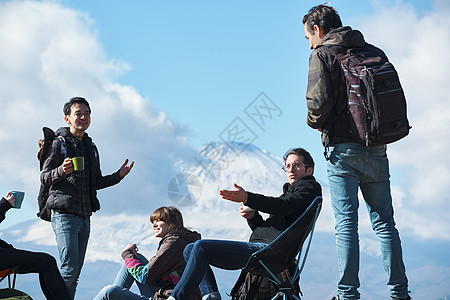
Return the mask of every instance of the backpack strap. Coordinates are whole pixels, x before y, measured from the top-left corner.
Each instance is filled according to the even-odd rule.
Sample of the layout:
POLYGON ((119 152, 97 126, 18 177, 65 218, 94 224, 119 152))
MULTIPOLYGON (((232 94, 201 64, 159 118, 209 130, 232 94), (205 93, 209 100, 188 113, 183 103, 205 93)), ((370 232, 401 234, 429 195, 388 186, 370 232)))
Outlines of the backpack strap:
POLYGON ((44 137, 45 138, 38 140, 39 150, 37 156, 38 159, 40 163, 40 170, 42 171, 45 160, 47 158, 51 148, 53 140, 55 139, 55 134, 53 130, 47 127, 43 127, 42 129, 44 137))
POLYGON ((65 158, 67 155, 67 146, 65 138, 61 136, 57 136, 58 140, 59 139, 61 147, 60 148, 60 154, 64 156, 65 158))
POLYGON ((99 161, 99 157, 98 150, 94 142, 92 140, 91 144, 93 149, 94 155, 94 157, 97 162, 99 161))
MULTIPOLYGON (((326 125, 322 129, 321 136, 322 134, 322 143, 324 146, 324 150, 323 154, 326 160, 330 160, 330 155, 329 150, 331 145, 330 144, 332 138, 333 132, 333 128, 334 124, 341 116, 347 112, 347 106, 343 106, 342 109, 337 109, 335 105, 333 108, 333 114, 329 118, 324 125, 326 125)), ((339 69, 343 80, 346 81, 344 72, 341 65, 341 60, 340 60, 334 47, 338 47, 335 45, 320 45, 320 49, 336 58, 336 59, 339 64, 339 69)))

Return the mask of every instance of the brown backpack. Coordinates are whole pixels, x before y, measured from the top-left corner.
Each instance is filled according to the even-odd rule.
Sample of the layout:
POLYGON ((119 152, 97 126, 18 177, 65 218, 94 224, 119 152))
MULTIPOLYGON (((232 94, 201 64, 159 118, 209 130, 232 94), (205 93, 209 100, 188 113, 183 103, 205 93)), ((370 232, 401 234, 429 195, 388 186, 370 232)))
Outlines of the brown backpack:
POLYGON ((349 132, 354 140, 367 146, 371 145, 392 143, 408 135, 411 127, 407 119, 406 100, 397 72, 382 50, 370 44, 366 43, 364 47, 348 48, 335 45, 324 45, 320 47, 330 53, 338 59, 346 82, 348 103, 346 111, 340 112, 349 114, 349 132))
MULTIPOLYGON (((272 299, 276 295, 277 291, 274 285, 270 282, 268 278, 255 275, 250 273, 243 270, 240 275, 237 281, 231 291, 230 295, 232 300, 263 300, 272 299)), ((286 282, 290 281, 292 278, 293 272, 287 268, 277 275, 277 276, 281 281, 286 282)), ((294 294, 298 296, 301 295, 298 278, 294 287, 294 294)), ((295 263, 291 266, 295 269, 295 263)))

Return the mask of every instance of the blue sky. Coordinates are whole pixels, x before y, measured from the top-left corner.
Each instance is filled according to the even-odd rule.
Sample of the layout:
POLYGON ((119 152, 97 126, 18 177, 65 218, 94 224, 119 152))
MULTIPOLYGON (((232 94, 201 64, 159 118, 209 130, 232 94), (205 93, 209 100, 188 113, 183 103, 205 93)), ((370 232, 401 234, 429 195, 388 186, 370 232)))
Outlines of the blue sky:
MULTIPOLYGON (((35 156, 42 126, 63 127, 62 105, 72 96, 85 96, 93 107, 92 124, 88 131, 99 147, 104 174, 114 172, 127 157, 136 161, 132 174, 116 187, 101 192, 102 209, 97 215, 105 215, 126 209, 136 212, 136 206, 123 201, 108 206, 107 198, 138 199, 145 195, 155 195, 159 200, 167 196, 167 184, 176 172, 176 162, 193 160, 202 145, 228 138, 226 129, 235 124, 245 125, 252 135, 251 143, 280 157, 290 147, 301 146, 307 148, 316 160, 316 176, 326 184, 325 162, 319 133, 307 127, 305 95, 310 50, 300 20, 310 7, 320 3, 312 1, 83 1, 3 1, 0 5, 0 103, 3 110, 0 126, 1 155, 0 192, 5 193, 10 189, 24 190, 26 194, 22 210, 14 212, 2 225, 2 229, 24 220, 35 219, 39 172, 35 156), (263 97, 274 109, 263 125, 254 121, 248 113, 263 97)), ((362 30, 367 41, 383 48, 397 68, 407 97, 409 118, 413 128, 409 137, 388 147, 389 153, 396 220, 402 236, 420 241, 431 241, 447 245, 450 240, 450 229, 448 185, 450 181, 450 157, 444 155, 450 146, 450 132, 442 130, 450 126, 447 85, 450 60, 447 51, 450 46, 450 6, 447 0, 427 1, 353 1, 340 0, 331 2, 339 12, 344 24, 362 30)), ((368 220, 361 218, 361 232, 370 232, 368 220)), ((332 215, 328 222, 318 230, 332 231, 332 215)), ((149 211, 154 207, 143 205, 141 211, 149 211)))
MULTIPOLYGON (((136 160, 135 177, 150 179, 145 192, 162 194, 174 171, 173 166, 177 161, 193 159, 199 147, 212 141, 230 140, 226 130, 237 124, 244 125, 251 134, 251 143, 280 157, 289 147, 302 146, 310 150, 317 164, 316 171, 317 178, 326 179, 325 162, 319 134, 305 125, 306 110, 305 97, 309 50, 301 22, 302 17, 315 1, 285 1, 280 4, 270 1, 222 2, 202 1, 186 2, 136 1, 126 4, 122 1, 2 1, 0 78, 2 82, 1 101, 6 116, 1 120, 0 139, 4 145, 16 145, 0 149, 4 159, 0 183, 5 193, 10 189, 21 189, 27 192, 22 218, 34 218, 38 172, 35 157, 37 139, 41 137, 40 127, 45 126, 55 128, 64 125, 61 107, 66 100, 75 95, 85 96, 93 106, 93 121, 89 131, 101 149, 104 172, 113 172, 127 157, 136 160), (262 96, 275 109, 262 126, 248 114, 262 96), (11 116, 22 116, 21 123, 11 116)), ((446 53, 448 20, 444 15, 449 9, 447 1, 337 1, 332 3, 340 13, 344 23, 362 30, 367 40, 383 48, 397 67, 408 99, 408 112, 413 129, 407 138, 389 147, 393 188, 398 208, 407 204, 408 216, 416 219, 406 230, 422 237, 450 240, 450 234, 438 231, 438 237, 429 228, 439 229, 445 216, 434 218, 430 225, 428 216, 434 216, 434 205, 448 207, 447 184, 450 179, 449 159, 443 155, 448 142, 448 133, 441 130, 449 121, 445 113, 448 109, 445 78, 449 64, 446 53), (423 99, 434 99, 434 106, 423 106, 423 99)))
MULTIPOLYGON (((259 132, 255 144, 281 156, 287 148, 300 144, 306 138, 308 142, 302 144, 318 144, 319 135, 305 126, 305 104, 304 97, 309 53, 308 44, 304 36, 301 18, 316 1, 284 1, 280 3, 272 1, 178 1, 170 2, 148 1, 136 1, 132 4, 121 1, 61 1, 65 5, 86 12, 92 20, 92 27, 97 33, 98 39, 111 59, 126 62, 130 68, 116 79, 122 84, 130 85, 157 108, 167 113, 171 119, 191 129, 190 141, 196 147, 217 139, 219 134, 236 116, 240 116, 246 106, 263 91, 281 108, 283 114, 268 125, 265 132, 259 132), (287 129, 289 138, 281 139, 276 137, 287 129)), ((360 17, 371 14, 375 5, 368 1, 335 1, 335 5, 345 23, 357 27, 360 17)), ((413 4, 419 13, 430 6, 430 1, 406 1, 413 4)), ((391 5, 392 1, 380 1, 378 5, 391 5)), ((315 159, 321 159, 319 152, 315 159)))
MULTIPOLYGON (((127 63, 128 69, 116 77, 118 83, 131 86, 157 109, 163 111, 173 121, 185 128, 191 145, 197 148, 208 142, 220 140, 220 135, 238 116, 258 137, 251 142, 281 157, 286 149, 300 145, 310 150, 319 164, 317 169, 321 176, 326 176, 319 134, 305 125, 306 107, 305 100, 306 80, 310 50, 304 35, 301 19, 310 7, 318 3, 311 1, 284 1, 280 3, 272 1, 177 1, 173 2, 137 1, 131 4, 120 1, 61 1, 63 5, 85 12, 90 19, 92 30, 96 32, 98 40, 111 60, 127 63), (263 131, 247 117, 244 110, 263 92, 278 106, 280 112, 268 120, 263 131)), ((431 7, 432 1, 337 1, 332 3, 338 9, 345 24, 358 28, 364 22, 374 23, 373 14, 382 8, 410 6, 418 16, 423 16, 431 7)), ((386 31, 383 35, 389 45, 390 32, 386 31)))
MULTIPOLYGON (((54 128, 64 125, 61 109, 63 103, 73 95, 85 96, 93 106, 93 121, 89 131, 101 149, 102 165, 105 173, 114 171, 126 157, 136 160, 135 177, 149 179, 150 184, 145 185, 146 192, 163 195, 167 184, 175 171, 173 165, 180 160, 192 160, 201 145, 228 139, 227 129, 237 124, 244 125, 251 134, 251 143, 280 157, 289 147, 302 146, 308 149, 316 160, 316 176, 326 181, 325 162, 319 133, 307 127, 305 96, 309 51, 301 22, 302 17, 315 2, 311 1, 284 1, 280 4, 270 1, 202 1, 186 2, 136 1, 126 4, 122 1, 2 1, 1 42, 0 76, 2 80, 1 101, 6 117, 1 120, 0 139, 4 145, 17 145, 0 149, 4 159, 0 183, 5 193, 10 189, 21 189, 27 192, 22 219, 34 218, 38 172, 35 158, 36 142, 41 136, 40 128, 45 125, 54 128), (275 109, 262 126, 253 119, 249 113, 255 103, 260 103, 262 97, 275 109), (19 115, 23 118, 18 122, 13 115, 19 115)), ((340 13, 343 23, 362 30, 367 40, 384 49, 399 72, 408 100, 408 113, 413 129, 407 138, 390 146, 389 150, 395 206, 405 209, 405 220, 413 216, 416 221, 407 226, 410 234, 423 237, 450 240, 450 234, 439 232, 437 237, 430 229, 450 225, 444 216, 428 221, 434 213, 433 205, 447 207, 447 183, 450 178, 449 159, 442 155, 448 143, 448 133, 440 130, 449 122, 444 112, 448 111, 445 77, 449 64, 445 51, 448 40, 447 1, 372 1, 337 1, 332 3, 340 13), (434 106, 422 106, 425 99, 434 99, 434 106), (429 169, 434 171, 424 178, 421 174, 429 173, 429 169)), ((132 183, 136 189, 142 183, 132 183)))
MULTIPOLYGON (((190 132, 190 142, 196 147, 218 139, 219 134, 263 91, 282 109, 282 115, 273 119, 264 132, 257 131, 258 139, 254 141, 256 145, 281 156, 287 148, 300 144, 320 150, 319 135, 305 126, 305 104, 304 97, 309 53, 308 44, 304 36, 301 18, 315 2, 311 1, 284 1, 280 4, 273 1, 178 1, 170 2, 148 1, 136 1, 131 4, 120 1, 61 1, 65 5, 86 12, 92 20, 92 27, 97 33, 98 39, 111 59, 126 62, 130 69, 116 78, 122 84, 132 86, 158 109, 165 112, 173 120, 187 127, 190 132), (278 138, 280 133, 287 130, 289 138, 278 138)), ((361 16, 370 14, 373 8, 370 1, 335 1, 335 5, 341 14, 344 23, 353 25, 361 16)), ((420 11, 429 8, 430 2, 414 1, 414 5, 420 11)), ((321 151, 317 151, 316 160, 321 159, 321 151)))

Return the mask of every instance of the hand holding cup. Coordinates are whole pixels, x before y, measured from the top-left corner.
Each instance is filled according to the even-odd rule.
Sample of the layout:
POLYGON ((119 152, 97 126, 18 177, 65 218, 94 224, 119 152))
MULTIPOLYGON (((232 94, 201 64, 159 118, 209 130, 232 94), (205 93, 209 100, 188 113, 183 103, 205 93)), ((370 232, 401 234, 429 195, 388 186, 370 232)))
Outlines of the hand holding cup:
POLYGON ((255 210, 247 206, 246 206, 242 203, 241 202, 239 210, 242 217, 244 217, 246 219, 252 219, 255 215, 255 210))
POLYGON ((21 191, 12 191, 11 194, 14 198, 14 202, 12 206, 12 208, 20 209, 24 198, 25 193, 21 191))

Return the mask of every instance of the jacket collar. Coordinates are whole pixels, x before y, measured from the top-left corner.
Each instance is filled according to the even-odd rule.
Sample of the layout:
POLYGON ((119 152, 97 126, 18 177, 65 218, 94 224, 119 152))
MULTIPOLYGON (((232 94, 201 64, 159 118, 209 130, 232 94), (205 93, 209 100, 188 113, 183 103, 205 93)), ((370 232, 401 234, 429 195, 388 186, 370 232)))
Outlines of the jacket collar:
MULTIPOLYGON (((74 144, 78 144, 80 141, 74 135, 70 133, 70 131, 69 127, 60 127, 56 132, 56 136, 62 136, 67 140, 74 144)), ((85 133, 82 141, 85 142, 91 143, 92 139, 90 138, 86 132, 85 133)))
POLYGON ((284 193, 289 192, 298 185, 302 182, 306 180, 315 180, 314 176, 310 175, 308 175, 298 180, 291 184, 288 182, 286 182, 283 186, 283 194, 286 194, 284 193))
POLYGON ((363 34, 358 30, 353 30, 349 25, 344 27, 340 27, 332 30, 324 37, 322 41, 322 45, 336 45, 341 46, 347 48, 360 47, 364 46, 366 42, 365 42, 363 34))

